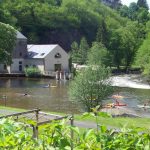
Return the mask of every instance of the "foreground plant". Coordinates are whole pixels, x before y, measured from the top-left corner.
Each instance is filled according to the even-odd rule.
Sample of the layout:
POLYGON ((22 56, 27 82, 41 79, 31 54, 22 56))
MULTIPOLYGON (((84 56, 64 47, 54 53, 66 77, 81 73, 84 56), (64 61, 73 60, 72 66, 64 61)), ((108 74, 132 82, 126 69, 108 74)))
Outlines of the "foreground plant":
POLYGON ((85 113, 82 117, 87 117, 88 115, 93 116, 96 120, 97 125, 97 129, 83 129, 73 126, 67 125, 68 119, 60 121, 56 121, 45 125, 39 126, 39 134, 38 138, 33 138, 31 129, 27 124, 23 123, 16 122, 10 119, 4 119, 0 120, 0 149, 15 150, 61 150, 72 150, 70 149, 77 150, 133 150, 150 150, 150 134, 141 132, 143 130, 139 128, 134 128, 130 129, 124 128, 116 130, 114 129, 107 129, 107 127, 99 123, 99 117, 110 117, 105 113, 98 113, 97 109, 93 109, 95 113, 85 113))

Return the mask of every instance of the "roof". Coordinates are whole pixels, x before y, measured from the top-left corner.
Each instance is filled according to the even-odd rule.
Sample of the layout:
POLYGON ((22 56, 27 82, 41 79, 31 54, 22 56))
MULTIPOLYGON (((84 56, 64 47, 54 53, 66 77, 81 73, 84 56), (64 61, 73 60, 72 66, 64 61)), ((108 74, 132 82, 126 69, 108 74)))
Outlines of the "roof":
POLYGON ((17 39, 27 39, 23 34, 18 31, 17 32, 17 39))
POLYGON ((28 57, 29 58, 45 58, 45 56, 46 56, 57 46, 59 45, 27 45, 28 57))

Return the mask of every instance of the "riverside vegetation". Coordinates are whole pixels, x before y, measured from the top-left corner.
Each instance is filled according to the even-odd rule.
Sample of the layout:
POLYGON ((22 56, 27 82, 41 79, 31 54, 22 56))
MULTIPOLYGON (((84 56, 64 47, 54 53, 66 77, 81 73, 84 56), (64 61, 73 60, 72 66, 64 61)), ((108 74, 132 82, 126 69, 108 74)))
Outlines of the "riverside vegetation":
POLYGON ((97 129, 83 129, 73 126, 66 125, 67 120, 63 120, 59 122, 54 122, 50 124, 44 125, 39 128, 39 135, 38 139, 33 138, 32 135, 31 130, 27 128, 26 123, 16 122, 11 119, 4 119, 0 120, 0 126, 1 130, 0 137, 0 148, 9 150, 14 149, 19 150, 23 149, 26 150, 30 149, 39 150, 47 149, 51 150, 55 149, 55 150, 59 149, 68 150, 72 149, 77 150, 89 149, 90 150, 104 150, 109 149, 113 150, 128 149, 143 150, 141 149, 149 150, 150 146, 149 142, 150 140, 150 136, 148 133, 140 132, 144 129, 136 128, 131 129, 127 128, 121 128, 118 132, 113 129, 109 130, 103 125, 99 125, 98 121, 97 121, 99 117, 110 117, 106 114, 102 113, 89 113, 85 113, 82 117, 92 116, 95 118, 97 125, 97 129), (70 131, 73 131, 74 135, 72 139, 70 131))

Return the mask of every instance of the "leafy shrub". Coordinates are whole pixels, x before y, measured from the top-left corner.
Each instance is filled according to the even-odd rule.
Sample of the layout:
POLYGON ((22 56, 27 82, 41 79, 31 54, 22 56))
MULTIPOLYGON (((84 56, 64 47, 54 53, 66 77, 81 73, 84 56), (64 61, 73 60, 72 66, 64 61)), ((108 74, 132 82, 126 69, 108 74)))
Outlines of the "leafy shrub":
POLYGON ((41 73, 39 69, 35 67, 29 67, 25 68, 24 72, 25 70, 25 75, 28 77, 40 77, 41 75, 41 73))
MULTIPOLYGON (((78 127, 66 125, 67 120, 63 120, 58 122, 53 122, 50 124, 39 126, 39 132, 38 139, 32 138, 32 131, 27 129, 25 124, 16 122, 10 119, 2 119, 0 122, 0 149, 15 150, 52 150, 71 150, 71 145, 74 150, 150 150, 150 137, 149 133, 145 133, 141 132, 141 129, 137 128, 129 129, 123 128, 117 131, 114 129, 109 130, 104 126, 97 124, 97 129, 79 129, 78 127), (74 135, 72 138, 71 131, 73 131, 74 135)), ((97 116, 91 113, 87 113, 83 115, 85 116, 92 115, 97 121, 97 117, 102 116, 106 117, 106 115, 102 113, 97 113, 97 116)))

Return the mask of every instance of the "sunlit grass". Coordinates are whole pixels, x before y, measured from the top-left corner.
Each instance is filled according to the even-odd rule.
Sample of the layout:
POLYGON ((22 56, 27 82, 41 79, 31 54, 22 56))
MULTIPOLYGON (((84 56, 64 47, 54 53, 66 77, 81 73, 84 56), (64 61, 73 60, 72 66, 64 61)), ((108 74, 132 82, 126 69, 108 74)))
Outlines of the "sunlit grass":
MULTIPOLYGON (((132 128, 133 126, 135 127, 139 127, 144 128, 148 130, 150 130, 150 118, 134 118, 124 117, 108 118, 98 117, 98 121, 100 125, 104 125, 110 127, 115 127, 120 128, 125 127, 132 128)), ((79 120, 86 121, 94 122, 96 120, 94 119, 96 118, 92 117, 83 118, 82 115, 75 115, 75 120, 79 120)))
MULTIPOLYGON (((133 126, 135 127, 139 127, 144 128, 148 130, 150 130, 150 118, 134 118, 124 117, 108 118, 98 117, 98 121, 100 125, 104 125, 108 127, 120 128, 125 127, 132 128, 133 126)), ((75 114, 74 117, 74 119, 80 121, 84 121, 88 123, 89 122, 91 123, 92 122, 94 123, 95 122, 95 118, 91 116, 89 117, 84 118, 83 119, 82 114, 75 114)), ((28 111, 24 109, 8 107, 0 106, 0 110, 8 110, 16 112, 16 113, 19 112, 28 111)), ((64 116, 68 115, 68 114, 57 112, 46 112, 46 113, 58 115, 64 116)), ((0 114, 1 115, 2 115, 4 114, 0 114)))

